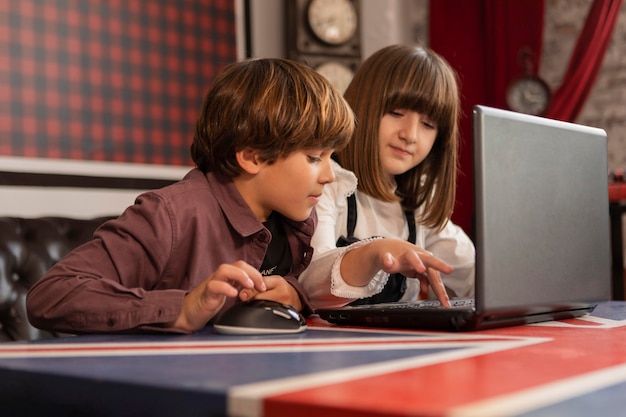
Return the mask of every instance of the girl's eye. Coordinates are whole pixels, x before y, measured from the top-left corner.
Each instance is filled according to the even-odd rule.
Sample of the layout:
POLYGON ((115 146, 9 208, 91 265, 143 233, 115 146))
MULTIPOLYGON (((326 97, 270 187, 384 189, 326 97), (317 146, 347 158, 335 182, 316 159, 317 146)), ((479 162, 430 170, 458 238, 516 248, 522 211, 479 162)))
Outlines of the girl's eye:
POLYGON ((390 115, 395 116, 403 116, 403 113, 401 111, 397 110, 393 110, 389 112, 390 115))
POLYGON ((316 163, 321 162, 321 157, 310 155, 308 155, 308 158, 311 163, 316 163))

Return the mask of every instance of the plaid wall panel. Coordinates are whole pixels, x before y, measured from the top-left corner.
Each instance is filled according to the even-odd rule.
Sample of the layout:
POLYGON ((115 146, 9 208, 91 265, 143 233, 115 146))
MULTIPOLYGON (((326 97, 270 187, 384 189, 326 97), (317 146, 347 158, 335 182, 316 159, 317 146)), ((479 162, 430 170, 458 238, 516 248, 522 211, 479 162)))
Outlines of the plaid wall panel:
POLYGON ((193 137, 194 125, 203 97, 215 74, 227 64, 236 61, 234 0, 1 0, 0 8, 0 155, 178 165, 190 165, 189 148, 193 137))

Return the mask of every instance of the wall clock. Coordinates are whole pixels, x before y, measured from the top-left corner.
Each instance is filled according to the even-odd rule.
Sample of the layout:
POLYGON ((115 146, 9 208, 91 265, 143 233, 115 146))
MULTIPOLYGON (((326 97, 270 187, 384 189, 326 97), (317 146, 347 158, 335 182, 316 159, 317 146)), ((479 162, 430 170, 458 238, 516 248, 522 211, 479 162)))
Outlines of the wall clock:
POLYGON ((539 77, 530 75, 526 75, 516 79, 509 86, 506 93, 506 103, 510 110, 533 115, 543 115, 548 108, 551 100, 551 92, 549 86, 539 77))
POLYGON ((360 18, 360 5, 359 0, 285 0, 286 18, 285 22, 287 45, 287 57, 310 65, 330 80, 336 88, 343 92, 352 78, 353 73, 361 61, 360 18))
POLYGON ((356 35, 358 23, 357 10, 355 4, 350 0, 311 0, 307 8, 307 12, 306 16, 307 22, 314 35, 321 41, 331 45, 340 45, 350 40, 356 35))
POLYGON ((551 92, 549 87, 545 81, 535 74, 535 54, 530 48, 525 47, 519 50, 519 62, 523 71, 523 75, 513 80, 507 89, 505 99, 507 105, 510 110, 533 115, 543 115, 547 110, 551 101, 551 92))
POLYGON ((353 78, 354 72, 350 67, 336 61, 326 61, 316 67, 316 70, 323 75, 343 94, 353 78))

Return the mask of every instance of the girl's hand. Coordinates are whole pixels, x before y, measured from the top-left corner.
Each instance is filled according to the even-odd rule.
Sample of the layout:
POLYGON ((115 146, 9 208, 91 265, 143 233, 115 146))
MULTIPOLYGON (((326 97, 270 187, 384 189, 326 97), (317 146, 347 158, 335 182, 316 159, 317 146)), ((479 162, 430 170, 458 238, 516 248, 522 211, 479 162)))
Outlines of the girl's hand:
POLYGON ((450 307, 449 297, 441 277, 440 272, 448 273, 452 272, 452 268, 431 253, 420 248, 415 248, 399 254, 395 256, 388 251, 383 257, 383 271, 390 273, 400 272, 407 277, 414 278, 418 278, 420 282, 420 295, 428 294, 428 288, 431 287, 440 302, 443 306, 450 307))
POLYGON ((420 278, 420 287, 430 286, 443 306, 450 306, 449 298, 441 278, 441 273, 447 274, 452 272, 452 268, 440 259, 436 257, 431 253, 409 242, 400 239, 385 238, 374 240, 345 253, 341 265, 341 274, 344 281, 353 286, 366 286, 380 270, 389 273, 401 273, 408 277, 420 278))

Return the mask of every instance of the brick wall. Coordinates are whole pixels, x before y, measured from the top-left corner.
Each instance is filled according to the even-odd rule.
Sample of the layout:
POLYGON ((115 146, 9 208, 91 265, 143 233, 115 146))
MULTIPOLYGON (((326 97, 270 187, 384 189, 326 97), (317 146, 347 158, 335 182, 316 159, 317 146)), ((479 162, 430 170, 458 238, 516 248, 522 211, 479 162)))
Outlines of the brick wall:
MULTIPOLYGON (((579 117, 576 122, 582 124, 606 129, 609 140, 609 169, 626 168, 626 53, 626 1, 622 6, 620 16, 615 26, 613 37, 594 87, 579 117)), ((546 0, 543 49, 540 74, 553 90, 558 88, 569 61, 570 56, 593 0, 546 0)))

